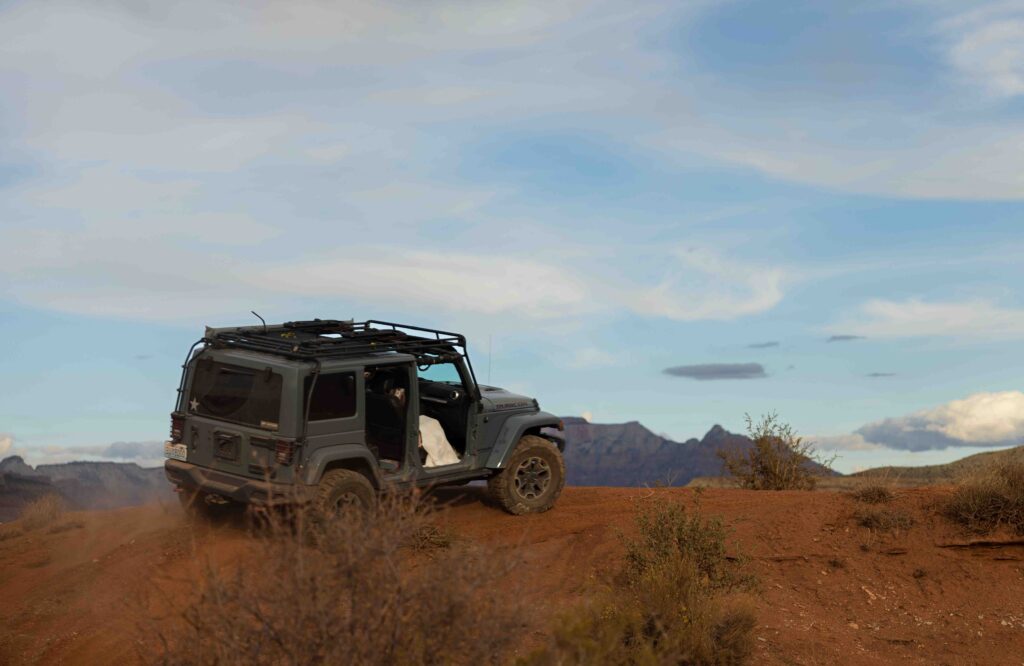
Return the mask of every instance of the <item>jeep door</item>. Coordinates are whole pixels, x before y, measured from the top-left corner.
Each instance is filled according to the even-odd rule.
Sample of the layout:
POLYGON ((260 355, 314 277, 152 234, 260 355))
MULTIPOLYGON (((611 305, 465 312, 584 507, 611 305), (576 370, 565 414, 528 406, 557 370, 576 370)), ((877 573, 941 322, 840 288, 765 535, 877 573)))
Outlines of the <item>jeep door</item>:
POLYGON ((424 467, 424 473, 456 471, 474 465, 477 449, 477 414, 474 385, 466 368, 461 361, 419 366, 418 380, 419 396, 421 413, 439 422, 449 443, 459 456, 459 466, 450 465, 434 468, 424 467))
POLYGON ((303 404, 299 416, 300 421, 308 414, 303 460, 315 461, 325 457, 329 459, 333 457, 330 450, 345 445, 355 445, 362 450, 365 444, 364 425, 364 383, 362 367, 324 367, 314 380, 312 372, 303 378, 303 404))

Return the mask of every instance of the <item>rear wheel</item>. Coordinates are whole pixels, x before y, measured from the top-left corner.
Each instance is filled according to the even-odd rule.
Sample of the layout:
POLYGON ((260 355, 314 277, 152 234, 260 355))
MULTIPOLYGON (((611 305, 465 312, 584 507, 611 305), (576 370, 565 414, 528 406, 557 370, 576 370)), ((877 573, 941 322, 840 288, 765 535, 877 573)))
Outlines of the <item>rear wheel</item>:
POLYGON ((342 469, 337 469, 326 472, 318 485, 316 494, 313 501, 313 507, 316 514, 325 518, 335 517, 339 514, 352 509, 361 510, 369 509, 373 505, 375 497, 374 488, 364 475, 352 470, 342 469))
POLYGON ((488 480, 488 494, 494 502, 510 513, 518 515, 548 511, 559 497, 565 482, 565 468, 561 453, 553 443, 539 436, 528 435, 521 438, 512 453, 505 468, 488 480))

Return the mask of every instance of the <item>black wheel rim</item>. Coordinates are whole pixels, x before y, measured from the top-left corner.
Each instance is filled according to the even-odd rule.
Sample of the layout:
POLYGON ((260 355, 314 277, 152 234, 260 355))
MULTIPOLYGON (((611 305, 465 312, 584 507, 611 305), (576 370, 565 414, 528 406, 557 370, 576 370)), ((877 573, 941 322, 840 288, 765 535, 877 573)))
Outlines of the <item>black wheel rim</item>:
POLYGON ((362 500, 356 492, 352 491, 346 491, 339 494, 335 500, 333 506, 333 510, 337 513, 339 513, 355 509, 361 509, 364 505, 362 500))
POLYGON ((551 482, 552 475, 550 466, 547 461, 542 458, 534 456, 526 459, 519 464, 514 475, 514 489, 517 495, 526 500, 534 500, 544 494, 551 482))

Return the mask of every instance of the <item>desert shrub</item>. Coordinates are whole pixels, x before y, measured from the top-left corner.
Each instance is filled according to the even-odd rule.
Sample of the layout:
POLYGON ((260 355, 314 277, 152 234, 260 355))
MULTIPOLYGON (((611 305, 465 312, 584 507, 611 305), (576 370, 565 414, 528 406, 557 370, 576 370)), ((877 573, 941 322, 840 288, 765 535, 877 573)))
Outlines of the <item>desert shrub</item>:
POLYGON ((909 529, 914 523, 913 517, 905 512, 888 509, 857 510, 854 515, 857 524, 863 527, 884 532, 909 529))
POLYGON ((726 544, 729 532, 720 517, 704 515, 700 503, 700 492, 691 509, 679 502, 655 503, 653 497, 645 501, 636 517, 637 537, 625 539, 626 555, 625 576, 637 581, 650 571, 685 560, 691 563, 710 589, 732 591, 750 586, 754 579, 744 573, 746 561, 742 555, 728 556, 726 544))
POLYGON ((739 483, 742 488, 760 490, 808 490, 816 488, 816 478, 822 474, 822 467, 828 468, 835 459, 822 457, 812 444, 796 434, 791 426, 780 421, 774 412, 763 417, 756 424, 748 414, 746 420, 748 435, 753 445, 745 449, 721 449, 717 453, 725 468, 739 483))
POLYGON ((65 514, 66 507, 63 500, 55 494, 49 494, 34 500, 23 509, 19 518, 20 525, 26 530, 33 530, 54 524, 65 514))
POLYGON ((421 552, 428 552, 440 549, 446 549, 452 546, 455 538, 451 531, 433 524, 425 524, 417 530, 411 537, 409 545, 414 551, 421 552))
POLYGON ((15 538, 24 534, 23 530, 16 526, 4 526, 0 528, 0 542, 15 538))
POLYGON ((981 534, 989 532, 1000 527, 1009 527, 1019 534, 1024 534, 1024 462, 1008 461, 996 465, 962 482, 942 508, 942 512, 950 519, 973 532, 981 534))
POLYGON ((493 662, 522 633, 521 610, 516 600, 497 591, 509 568, 499 556, 465 547, 434 548, 427 558, 416 552, 431 520, 430 509, 412 497, 390 497, 367 512, 351 511, 336 519, 309 527, 301 512, 285 521, 271 514, 262 533, 254 537, 251 554, 228 571, 207 566, 198 582, 199 595, 185 608, 178 631, 165 636, 165 663, 196 664, 449 664, 493 662))
POLYGON ((643 507, 637 518, 638 537, 626 540, 627 556, 617 584, 596 602, 567 614, 555 626, 551 643, 522 662, 530 665, 567 664, 678 664, 700 666, 745 664, 751 654, 756 617, 749 603, 731 593, 753 585, 753 577, 743 572, 744 559, 727 557, 725 546, 726 530, 718 518, 705 518, 697 507, 690 511, 678 504, 652 505, 643 507))
POLYGON ((891 502, 895 496, 892 490, 885 485, 877 484, 869 484, 860 487, 851 492, 851 496, 858 501, 869 504, 882 504, 891 502))

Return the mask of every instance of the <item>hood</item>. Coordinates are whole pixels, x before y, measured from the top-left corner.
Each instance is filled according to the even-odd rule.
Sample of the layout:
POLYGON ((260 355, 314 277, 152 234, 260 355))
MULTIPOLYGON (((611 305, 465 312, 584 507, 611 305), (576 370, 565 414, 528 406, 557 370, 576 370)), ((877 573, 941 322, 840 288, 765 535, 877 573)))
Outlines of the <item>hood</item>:
POLYGON ((534 398, 514 393, 501 388, 481 385, 480 388, 484 412, 524 411, 539 412, 539 405, 534 398))

